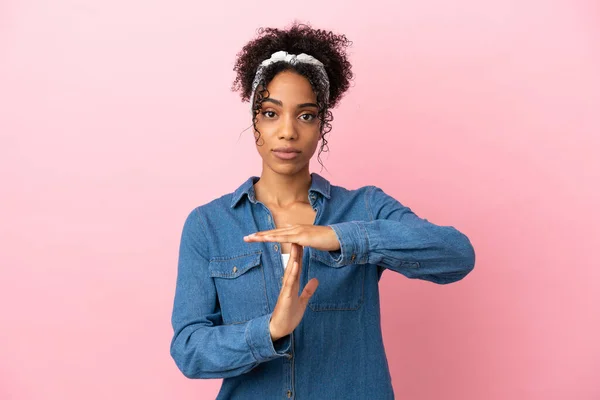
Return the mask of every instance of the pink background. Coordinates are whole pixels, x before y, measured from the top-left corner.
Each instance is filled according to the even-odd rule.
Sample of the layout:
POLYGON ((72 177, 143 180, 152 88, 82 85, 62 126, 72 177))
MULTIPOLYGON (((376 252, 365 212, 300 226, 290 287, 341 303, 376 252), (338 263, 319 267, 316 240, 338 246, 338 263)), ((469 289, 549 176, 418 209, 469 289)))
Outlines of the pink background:
POLYGON ((470 237, 478 253, 475 272, 456 284, 440 286, 385 272, 381 283, 384 336, 397 399, 600 399, 599 220, 600 4, 596 1, 461 1, 387 2, 305 1, 301 3, 96 1, 4 1, 0 3, 0 399, 214 399, 221 380, 187 380, 169 356, 170 324, 179 240, 184 218, 193 207, 232 191, 251 175, 259 175, 261 164, 249 129, 248 109, 230 89, 235 55, 260 26, 286 27, 294 18, 346 34, 354 42, 350 55, 357 79, 335 113, 329 156, 322 154, 327 172, 313 159, 312 170, 347 188, 377 184, 431 222, 455 226, 470 237))

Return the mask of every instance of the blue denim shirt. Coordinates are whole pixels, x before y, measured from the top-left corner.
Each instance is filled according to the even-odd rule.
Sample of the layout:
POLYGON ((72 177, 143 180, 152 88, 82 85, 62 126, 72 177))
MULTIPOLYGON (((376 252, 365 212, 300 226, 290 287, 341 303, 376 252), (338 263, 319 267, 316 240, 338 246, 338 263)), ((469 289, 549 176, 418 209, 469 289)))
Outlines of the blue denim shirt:
POLYGON ((304 247, 300 291, 311 278, 318 277, 319 285, 309 302, 301 322, 292 333, 274 342, 270 339, 269 321, 280 292, 284 271, 280 242, 244 242, 243 236, 256 232, 276 228, 270 210, 255 198, 254 185, 260 178, 252 176, 233 192, 193 209, 186 218, 181 237, 172 321, 174 333, 169 350, 178 368, 187 378, 224 378, 217 399, 394 399, 394 394, 381 332, 378 281, 386 269, 414 278, 445 284, 460 280, 474 268, 475 252, 467 236, 451 226, 439 226, 419 217, 408 208, 376 186, 366 186, 352 190, 333 185, 319 174, 313 173, 308 198, 316 213, 315 224, 332 226, 342 246, 338 251, 322 251, 309 247, 304 247))

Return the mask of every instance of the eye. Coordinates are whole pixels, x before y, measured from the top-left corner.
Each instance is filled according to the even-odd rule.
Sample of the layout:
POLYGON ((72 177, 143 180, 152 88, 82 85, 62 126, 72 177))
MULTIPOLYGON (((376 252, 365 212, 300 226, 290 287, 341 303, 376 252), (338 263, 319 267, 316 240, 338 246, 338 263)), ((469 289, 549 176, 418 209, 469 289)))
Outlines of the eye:
POLYGON ((261 113, 263 114, 261 115, 263 115, 269 119, 274 118, 275 114, 275 112, 273 111, 265 111, 261 113))
POLYGON ((303 120, 308 122, 313 120, 316 116, 314 114, 308 113, 307 114, 303 114, 299 117, 311 117, 309 118, 303 118, 303 120))

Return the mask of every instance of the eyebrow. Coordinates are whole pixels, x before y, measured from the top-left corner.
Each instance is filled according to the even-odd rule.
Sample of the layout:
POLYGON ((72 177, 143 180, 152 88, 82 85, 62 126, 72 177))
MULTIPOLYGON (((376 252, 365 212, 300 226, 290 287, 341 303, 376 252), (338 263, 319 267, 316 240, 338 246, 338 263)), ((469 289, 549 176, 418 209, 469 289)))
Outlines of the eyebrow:
MULTIPOLYGON (((282 107, 283 105, 282 101, 272 98, 268 97, 263 99, 263 102, 269 102, 273 103, 282 107)), ((310 102, 306 103, 302 103, 297 105, 296 108, 310 107, 308 106, 310 106, 318 108, 318 105, 315 103, 310 102)))

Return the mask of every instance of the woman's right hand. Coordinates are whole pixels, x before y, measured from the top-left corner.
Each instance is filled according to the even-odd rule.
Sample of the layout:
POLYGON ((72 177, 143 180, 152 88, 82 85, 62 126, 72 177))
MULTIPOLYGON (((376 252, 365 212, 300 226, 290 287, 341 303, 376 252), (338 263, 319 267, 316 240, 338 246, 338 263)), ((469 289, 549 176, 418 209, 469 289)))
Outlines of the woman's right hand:
POLYGON ((318 285, 318 280, 314 278, 307 282, 300 296, 298 296, 299 288, 299 279, 302 267, 302 261, 303 247, 295 243, 291 243, 291 248, 290 257, 286 266, 283 279, 283 285, 281 290, 269 324, 269 328, 272 340, 274 341, 291 333, 301 321, 307 305, 310 298, 314 293, 318 285))

